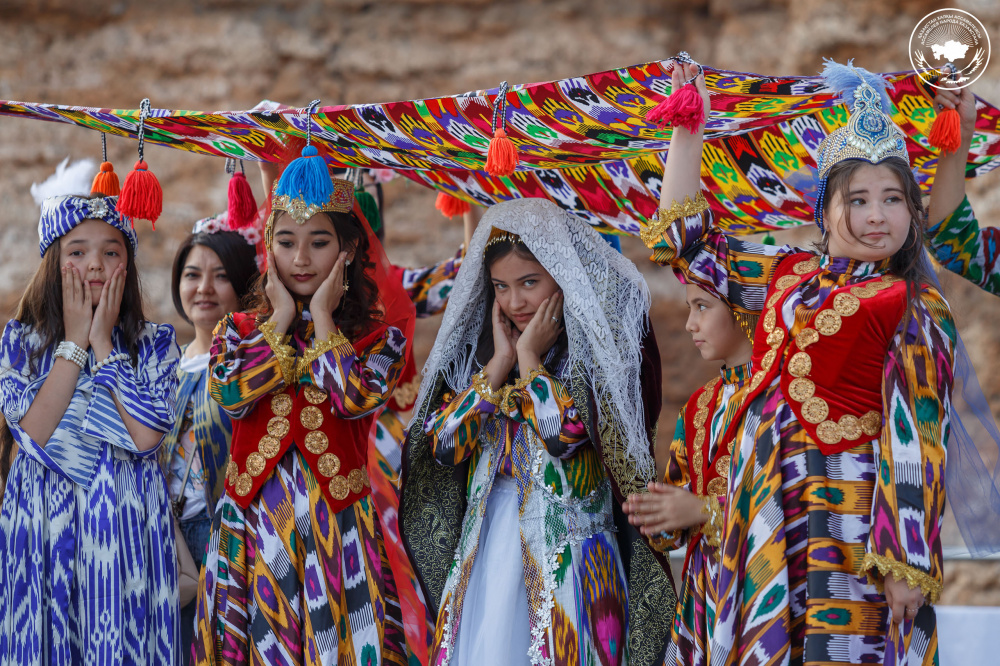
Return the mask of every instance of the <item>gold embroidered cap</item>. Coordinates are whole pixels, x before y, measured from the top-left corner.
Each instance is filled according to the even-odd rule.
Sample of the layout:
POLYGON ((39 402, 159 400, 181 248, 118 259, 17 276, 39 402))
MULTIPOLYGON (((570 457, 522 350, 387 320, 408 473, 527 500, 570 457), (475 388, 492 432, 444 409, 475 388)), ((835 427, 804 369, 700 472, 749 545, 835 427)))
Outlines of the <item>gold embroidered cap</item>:
POLYGON ((271 211, 265 226, 265 248, 270 249, 273 241, 273 229, 274 221, 281 212, 287 212, 300 226, 317 213, 326 212, 350 213, 353 209, 354 203, 354 185, 349 181, 332 177, 333 191, 329 199, 322 204, 310 203, 303 198, 277 194, 278 180, 272 185, 271 211))

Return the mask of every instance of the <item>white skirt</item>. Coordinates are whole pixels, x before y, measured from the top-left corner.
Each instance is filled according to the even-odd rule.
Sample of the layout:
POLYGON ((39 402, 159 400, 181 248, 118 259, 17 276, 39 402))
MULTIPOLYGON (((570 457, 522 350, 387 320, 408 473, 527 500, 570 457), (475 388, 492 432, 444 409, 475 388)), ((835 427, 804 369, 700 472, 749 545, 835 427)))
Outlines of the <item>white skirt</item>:
POLYGON ((517 484, 511 477, 497 473, 488 500, 479 540, 478 549, 468 585, 460 618, 458 635, 450 662, 456 666, 511 666, 530 663, 528 656, 530 644, 529 615, 522 559, 517 484))

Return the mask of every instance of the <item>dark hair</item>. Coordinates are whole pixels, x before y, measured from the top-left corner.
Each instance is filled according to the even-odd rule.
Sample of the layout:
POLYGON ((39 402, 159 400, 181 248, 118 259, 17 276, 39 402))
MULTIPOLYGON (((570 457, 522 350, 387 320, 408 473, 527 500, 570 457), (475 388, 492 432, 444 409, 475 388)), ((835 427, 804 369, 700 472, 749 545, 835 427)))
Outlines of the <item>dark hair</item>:
MULTIPOLYGON (((61 264, 60 258, 61 239, 56 239, 47 249, 38 268, 29 283, 20 301, 14 318, 24 326, 30 326, 41 339, 41 344, 31 352, 26 360, 33 373, 35 363, 45 351, 65 337, 63 314, 61 264)), ((142 307, 141 287, 132 244, 122 235, 122 241, 126 249, 127 267, 120 311, 117 325, 121 331, 128 351, 134 364, 138 356, 137 340, 142 331, 145 320, 142 307)), ((14 440, 7 423, 4 419, 0 429, 0 482, 5 483, 10 467, 14 440)), ((17 364, 22 359, 12 359, 11 364, 17 364)))
POLYGON ((184 311, 180 295, 179 286, 184 267, 191 250, 196 246, 203 246, 216 254, 239 300, 238 309, 242 310, 255 281, 259 279, 260 275, 256 265, 256 253, 254 247, 247 243, 240 233, 233 231, 221 231, 214 233, 198 233, 189 235, 179 246, 173 262, 171 284, 171 289, 174 306, 179 315, 187 322, 192 323, 184 311))
MULTIPOLYGON (((484 367, 493 358, 494 350, 492 315, 495 297, 493 285, 487 278, 486 295, 486 309, 477 344, 476 359, 480 367, 484 367)), ((486 248, 483 262, 488 279, 492 266, 500 259, 513 253, 523 259, 540 263, 530 250, 518 239, 517 241, 506 239, 494 243, 486 248)), ((559 358, 568 347, 568 340, 565 328, 560 334, 553 346, 557 348, 555 358, 559 358)), ((551 371, 556 368, 546 368, 551 371)))
MULTIPOLYGON (((358 339, 377 321, 381 321, 382 315, 378 301, 378 289, 370 271, 376 266, 368 257, 369 241, 360 221, 353 213, 324 212, 325 216, 330 220, 342 250, 354 248, 354 259, 345 271, 345 277, 350 287, 333 315, 342 333, 349 338, 358 339)), ((269 317, 273 312, 273 307, 266 294, 267 276, 266 271, 255 282, 248 300, 248 308, 262 318, 269 317)))
MULTIPOLYGON (((877 164, 887 167, 896 175, 904 191, 904 198, 910 217, 909 232, 903 246, 890 257, 889 272, 905 280, 909 305, 904 321, 907 325, 913 313, 913 306, 924 284, 935 284, 930 267, 924 258, 924 211, 920 189, 907 162, 899 157, 890 157, 877 164)), ((842 161, 833 166, 830 172, 823 202, 824 215, 834 194, 839 194, 845 203, 849 203, 851 179, 860 168, 871 163, 861 160, 852 159, 842 161)), ((857 235, 849 224, 844 224, 847 231, 853 239, 866 246, 872 246, 857 235)), ((816 247, 824 253, 828 252, 829 234, 824 234, 823 238, 816 247)))

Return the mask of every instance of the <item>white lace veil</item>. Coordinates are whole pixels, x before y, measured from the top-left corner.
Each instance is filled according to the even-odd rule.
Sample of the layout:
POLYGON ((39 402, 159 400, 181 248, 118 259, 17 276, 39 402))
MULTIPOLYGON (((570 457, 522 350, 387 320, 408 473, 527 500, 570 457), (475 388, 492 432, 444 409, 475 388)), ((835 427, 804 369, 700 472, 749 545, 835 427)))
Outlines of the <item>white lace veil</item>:
POLYGON ((423 369, 424 376, 410 427, 421 427, 429 414, 431 396, 438 374, 454 392, 468 388, 472 374, 480 369, 475 359, 478 339, 486 315, 487 289, 491 289, 483 263, 485 245, 493 227, 515 233, 560 286, 564 296, 564 322, 568 340, 568 367, 571 377, 584 379, 598 407, 596 412, 603 443, 627 443, 618 454, 628 473, 650 481, 656 474, 647 439, 640 383, 642 345, 651 301, 648 287, 635 265, 609 245, 592 227, 547 200, 526 197, 490 206, 475 232, 453 287, 434 346, 423 369))

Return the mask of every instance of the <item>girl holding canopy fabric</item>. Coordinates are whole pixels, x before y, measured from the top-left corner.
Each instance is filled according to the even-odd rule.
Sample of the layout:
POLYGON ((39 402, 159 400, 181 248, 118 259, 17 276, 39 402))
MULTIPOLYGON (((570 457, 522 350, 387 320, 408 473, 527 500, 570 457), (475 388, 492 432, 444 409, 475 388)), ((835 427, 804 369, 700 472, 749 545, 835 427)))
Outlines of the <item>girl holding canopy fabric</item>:
POLYGON ((659 359, 648 321, 649 292, 637 269, 588 226, 547 200, 521 199, 492 206, 483 217, 456 280, 438 337, 428 360, 406 446, 400 515, 403 535, 433 605, 438 607, 432 664, 654 664, 662 660, 675 598, 669 576, 639 534, 623 520, 616 504, 653 478, 652 434, 659 408, 659 359))
MULTIPOLYGON (((942 588, 941 524, 944 507, 945 446, 949 429, 955 329, 949 307, 937 289, 923 250, 923 213, 919 190, 908 164, 904 136, 883 112, 889 105, 882 80, 862 70, 829 63, 824 73, 831 87, 840 89, 854 110, 847 125, 830 135, 819 148, 820 195, 815 218, 823 234, 819 252, 754 244, 725 235, 714 226, 698 184, 704 126, 692 133, 676 127, 665 170, 660 212, 642 233, 655 261, 681 269, 688 280, 729 301, 748 316, 760 315, 754 342, 754 375, 741 412, 726 437, 735 437, 717 592, 717 621, 711 647, 711 664, 774 663, 936 663, 936 624, 933 606, 942 588)), ((708 113, 708 95, 700 75, 696 81, 708 113)), ((695 77, 697 66, 685 66, 684 76, 695 77)), ((681 85, 681 67, 676 67, 674 85, 681 85)))

